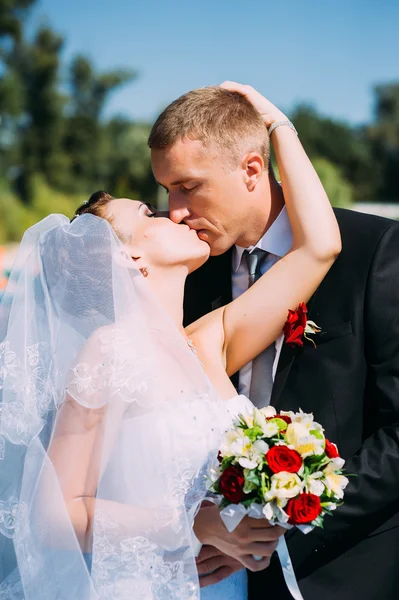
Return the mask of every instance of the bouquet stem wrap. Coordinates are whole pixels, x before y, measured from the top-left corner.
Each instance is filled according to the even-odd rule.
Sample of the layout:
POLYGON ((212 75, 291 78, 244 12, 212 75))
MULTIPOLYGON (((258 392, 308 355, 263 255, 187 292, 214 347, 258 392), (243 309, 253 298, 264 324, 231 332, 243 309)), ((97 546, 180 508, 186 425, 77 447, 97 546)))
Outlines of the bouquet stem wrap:
MULTIPOLYGON (((247 509, 241 504, 236 505, 230 505, 222 510, 220 514, 224 524, 230 533, 234 530, 245 516, 253 518, 264 519, 263 508, 260 504, 254 504, 247 509)), ((285 538, 285 536, 281 536, 278 543, 277 550, 285 581, 289 591, 294 600, 304 600, 299 588, 285 538)), ((311 531, 312 527, 304 526, 300 526, 301 531, 306 534, 311 531)), ((292 526, 288 524, 284 526, 289 530, 292 526)), ((258 561, 261 557, 254 556, 258 561)))

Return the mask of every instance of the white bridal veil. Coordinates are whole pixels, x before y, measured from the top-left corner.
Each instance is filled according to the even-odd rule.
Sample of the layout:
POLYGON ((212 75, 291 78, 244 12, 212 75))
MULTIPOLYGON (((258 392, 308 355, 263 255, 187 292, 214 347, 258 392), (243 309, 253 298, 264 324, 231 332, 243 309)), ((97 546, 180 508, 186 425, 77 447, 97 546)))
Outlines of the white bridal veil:
POLYGON ((205 494, 205 471, 217 452, 222 418, 220 402, 194 354, 149 289, 148 283, 127 256, 108 222, 91 215, 82 215, 71 223, 65 216, 52 215, 26 232, 0 308, 0 598, 10 600, 144 600, 195 599, 200 597, 191 538, 191 527, 195 511, 205 494))

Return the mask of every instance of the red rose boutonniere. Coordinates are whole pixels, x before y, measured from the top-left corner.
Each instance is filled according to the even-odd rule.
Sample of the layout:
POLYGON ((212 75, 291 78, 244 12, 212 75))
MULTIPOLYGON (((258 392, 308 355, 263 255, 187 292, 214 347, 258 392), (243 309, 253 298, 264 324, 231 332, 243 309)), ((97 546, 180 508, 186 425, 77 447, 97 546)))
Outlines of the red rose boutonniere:
POLYGON ((322 330, 313 321, 307 320, 307 308, 305 303, 301 303, 295 311, 289 310, 287 320, 284 326, 283 331, 285 338, 285 343, 292 347, 298 346, 303 347, 305 339, 311 342, 316 348, 316 345, 313 339, 308 336, 313 335, 318 333, 322 330))

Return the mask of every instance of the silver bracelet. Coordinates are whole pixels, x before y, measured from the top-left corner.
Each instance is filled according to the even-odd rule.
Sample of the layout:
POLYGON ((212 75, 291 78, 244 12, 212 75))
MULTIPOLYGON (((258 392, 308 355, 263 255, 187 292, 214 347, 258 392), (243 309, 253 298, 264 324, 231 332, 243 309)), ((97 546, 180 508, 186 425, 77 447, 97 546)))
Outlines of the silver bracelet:
POLYGON ((277 127, 282 126, 286 126, 293 130, 296 134, 297 135, 299 134, 298 133, 295 127, 291 121, 287 120, 282 120, 284 121, 277 121, 273 123, 272 124, 268 129, 269 138, 270 137, 272 133, 277 127))

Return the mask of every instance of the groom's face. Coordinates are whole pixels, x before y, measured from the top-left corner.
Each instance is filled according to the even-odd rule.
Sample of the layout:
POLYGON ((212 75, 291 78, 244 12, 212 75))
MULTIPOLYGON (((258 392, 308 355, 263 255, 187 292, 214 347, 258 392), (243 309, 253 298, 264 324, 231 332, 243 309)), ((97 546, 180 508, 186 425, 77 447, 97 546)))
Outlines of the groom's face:
POLYGON ((196 230, 199 238, 210 245, 212 255, 219 255, 226 251, 234 244, 239 242, 245 230, 248 207, 247 198, 248 191, 245 182, 245 172, 241 165, 234 170, 218 151, 207 148, 198 140, 177 140, 172 147, 165 149, 152 149, 152 163, 154 175, 159 184, 165 188, 169 195, 169 217, 176 223, 185 223, 191 228, 196 230))

